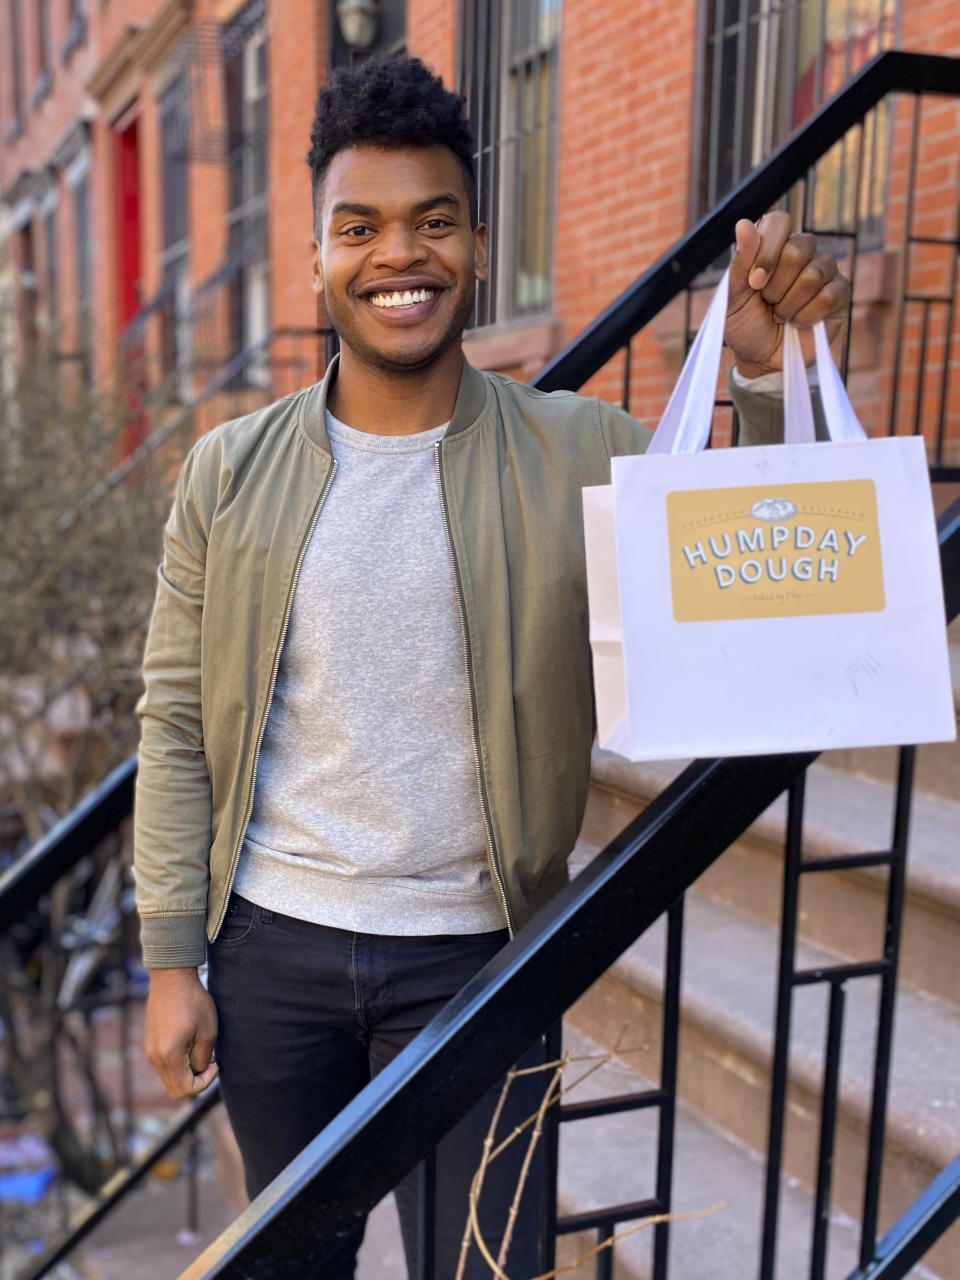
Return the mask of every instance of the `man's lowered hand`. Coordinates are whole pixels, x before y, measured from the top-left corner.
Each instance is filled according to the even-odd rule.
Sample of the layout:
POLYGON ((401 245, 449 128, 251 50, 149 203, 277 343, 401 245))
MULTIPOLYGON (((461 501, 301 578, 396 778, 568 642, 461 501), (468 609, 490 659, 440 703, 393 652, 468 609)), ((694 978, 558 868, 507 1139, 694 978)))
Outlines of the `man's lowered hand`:
POLYGON ((156 969, 151 971, 143 1042, 146 1055, 159 1076, 169 1097, 179 1099, 192 1097, 202 1092, 217 1076, 218 1068, 212 1059, 217 1036, 218 1020, 214 1002, 202 985, 194 968, 156 969))

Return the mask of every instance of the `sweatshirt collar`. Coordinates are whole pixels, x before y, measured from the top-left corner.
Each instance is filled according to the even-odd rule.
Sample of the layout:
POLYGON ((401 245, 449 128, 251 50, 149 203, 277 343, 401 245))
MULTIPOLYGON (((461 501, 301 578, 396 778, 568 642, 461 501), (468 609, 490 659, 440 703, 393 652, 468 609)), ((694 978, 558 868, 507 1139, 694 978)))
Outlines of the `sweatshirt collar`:
MULTIPOLYGON (((456 403, 446 436, 458 434, 474 424, 483 414, 487 407, 490 390, 485 377, 464 358, 456 403)), ((330 387, 337 374, 339 355, 335 355, 329 363, 322 380, 305 389, 302 397, 300 412, 300 425, 310 439, 327 453, 331 452, 326 426, 326 403, 330 387)))

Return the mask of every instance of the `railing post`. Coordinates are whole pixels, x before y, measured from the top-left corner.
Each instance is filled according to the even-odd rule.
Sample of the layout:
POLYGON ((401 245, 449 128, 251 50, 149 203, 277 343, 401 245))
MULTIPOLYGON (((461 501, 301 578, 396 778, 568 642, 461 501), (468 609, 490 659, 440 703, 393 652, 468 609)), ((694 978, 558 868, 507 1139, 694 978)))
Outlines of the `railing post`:
POLYGON ((781 920, 774 1055, 772 1072, 768 1145, 759 1276, 761 1280, 773 1280, 774 1275, 789 1059, 789 1047, 792 1005, 792 974, 794 966, 806 773, 802 773, 789 789, 781 920))
POLYGON ((826 1043, 820 1137, 810 1271, 811 1280, 823 1280, 825 1266, 830 1210, 830 1199, 837 1114, 840 1062, 845 996, 844 985, 840 980, 830 983, 830 994, 826 1043))
MULTIPOLYGON (((671 1209, 680 1010, 684 899, 681 895, 668 910, 665 966, 660 1085, 664 1096, 659 1108, 659 1133, 657 1166, 656 1197, 662 1213, 669 1213, 671 1209)), ((653 1280, 666 1280, 668 1272, 669 1222, 658 1222, 654 1228, 653 1265, 652 1272, 653 1280)))
POLYGON ((436 1192, 436 1154, 435 1150, 428 1153, 418 1167, 417 1234, 416 1280, 434 1280, 435 1272, 436 1192))
POLYGON ((914 746, 905 746, 900 751, 892 849, 893 853, 889 876, 884 955, 885 966, 881 981, 870 1126, 859 1263, 861 1270, 867 1266, 875 1252, 881 1183, 886 1114, 892 1047, 900 939, 904 901, 908 830, 910 818, 916 750, 914 746))
MULTIPOLYGON (((552 1271, 556 1264, 557 1188, 558 1175, 560 1107, 552 1106, 545 1113, 542 1143, 543 1173, 541 1181, 540 1216, 538 1239, 538 1267, 540 1274, 552 1271)), ((544 1038, 544 1062, 552 1062, 559 1060, 562 1054, 562 1023, 558 1020, 547 1032, 544 1038)))

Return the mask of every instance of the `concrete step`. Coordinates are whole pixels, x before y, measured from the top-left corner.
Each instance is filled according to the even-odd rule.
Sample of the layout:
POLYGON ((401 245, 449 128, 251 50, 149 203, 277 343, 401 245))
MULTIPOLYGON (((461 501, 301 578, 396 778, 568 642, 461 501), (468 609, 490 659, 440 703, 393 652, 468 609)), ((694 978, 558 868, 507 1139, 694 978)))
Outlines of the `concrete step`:
MULTIPOLYGON (((912 809, 900 970, 903 983, 960 1006, 960 800, 915 791, 912 809)), ((808 770, 804 838, 804 856, 813 857, 890 848, 896 790, 892 784, 840 771, 818 761, 808 770)), ((801 885, 799 930, 802 937, 851 960, 873 959, 882 954, 885 925, 887 871, 862 869, 804 875, 801 885)), ((697 890, 773 924, 778 924, 781 910, 786 796, 779 798, 701 878, 697 890)), ((686 762, 649 762, 637 765, 595 747, 591 791, 582 832, 586 844, 602 848, 681 771, 686 762)))
MULTIPOLYGON (((676 1116, 673 1211, 701 1211, 720 1204, 716 1212, 670 1225, 669 1280, 740 1280, 758 1274, 765 1169, 762 1160, 736 1140, 682 1106, 676 1116)), ((645 1197, 653 1193, 658 1121, 654 1112, 646 1111, 567 1122, 561 1126, 560 1213, 573 1213, 645 1197)), ((782 1178, 776 1273, 778 1280, 794 1280, 808 1273, 813 1219, 813 1196, 794 1181, 782 1178)), ((651 1087, 629 1058, 606 1055, 602 1046, 569 1024, 564 1031, 564 1047, 586 1060, 567 1069, 571 1080, 593 1060, 610 1060, 571 1093, 570 1099, 592 1099, 651 1087)), ((831 1280, 845 1278, 856 1265, 859 1233, 852 1219, 835 1211, 829 1225, 827 1277, 831 1280)), ((614 1271, 619 1280, 645 1280, 651 1273, 652 1230, 646 1228, 623 1237, 614 1244, 614 1271)), ((597 1242, 591 1232, 561 1239, 557 1261, 573 1262, 597 1242)), ((916 1280, 936 1274, 920 1265, 908 1274, 916 1280)), ((596 1274, 586 1265, 569 1274, 585 1279, 596 1274)))
MULTIPOLYGON (((777 939, 775 930, 747 914, 694 893, 687 896, 678 1091, 686 1105, 754 1151, 766 1151, 776 989, 777 939)), ((887 1223, 904 1211, 957 1151, 960 1135, 960 1013, 946 1002, 902 988, 898 999, 887 1130, 882 1206, 887 1223)), ((659 1070, 664 929, 661 923, 639 939, 570 1011, 568 1021, 609 1049, 626 1042, 636 1049, 630 1061, 641 1074, 656 1076, 659 1070)), ((860 1214, 873 1067, 878 981, 867 977, 848 983, 834 1167, 834 1202, 839 1211, 855 1216, 860 1214)), ((827 992, 814 985, 794 992, 784 1170, 809 1189, 815 1184, 827 992)), ((798 947, 798 962, 805 967, 831 963, 832 954, 803 942, 798 947)))

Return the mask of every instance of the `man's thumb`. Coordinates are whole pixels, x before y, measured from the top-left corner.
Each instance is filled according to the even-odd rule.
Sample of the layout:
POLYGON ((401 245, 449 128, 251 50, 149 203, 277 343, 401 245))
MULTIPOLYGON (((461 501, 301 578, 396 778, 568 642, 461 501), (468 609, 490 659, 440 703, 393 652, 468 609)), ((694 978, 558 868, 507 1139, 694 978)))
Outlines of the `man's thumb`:
POLYGON ((758 228, 748 219, 740 219, 734 227, 736 248, 731 261, 730 272, 730 291, 731 299, 749 288, 748 277, 760 247, 761 237, 758 228))

